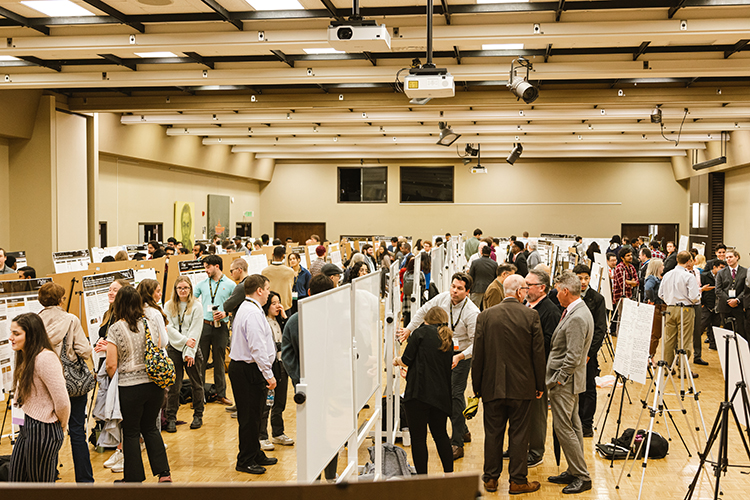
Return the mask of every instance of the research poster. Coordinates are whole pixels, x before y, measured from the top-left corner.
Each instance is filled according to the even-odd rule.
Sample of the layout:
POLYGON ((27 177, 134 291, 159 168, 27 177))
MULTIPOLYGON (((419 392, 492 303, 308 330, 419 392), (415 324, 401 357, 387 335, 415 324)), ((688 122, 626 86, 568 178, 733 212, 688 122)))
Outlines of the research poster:
POLYGON ((174 226, 174 236, 178 241, 182 242, 185 248, 192 250, 194 243, 194 206, 194 202, 175 201, 174 226))
POLYGON ((646 383, 650 341, 655 307, 649 304, 636 302, 623 297, 623 304, 618 331, 618 336, 613 367, 614 371, 628 379, 642 384, 646 383))
POLYGON ((12 256, 16 258, 16 269, 19 269, 28 265, 27 261, 26 252, 24 251, 16 251, 14 252, 6 252, 6 256, 12 256))
POLYGON ((119 246, 114 246, 101 248, 99 247, 92 247, 91 252, 91 259, 93 263, 101 263, 104 257, 109 256, 114 258, 117 253, 122 250, 126 250, 126 248, 123 244, 119 246))
POLYGON ((20 314, 32 312, 39 313, 43 308, 38 300, 38 291, 44 284, 52 282, 52 278, 38 278, 40 279, 22 280, 0 281, 0 388, 5 392, 12 390, 12 364, 11 360, 13 353, 9 341, 10 326, 13 319, 20 314))
MULTIPOLYGON (((208 277, 202 261, 198 260, 191 261, 182 261, 178 263, 180 276, 187 276, 190 280, 194 291, 197 285, 208 277)), ((265 256, 261 256, 264 260, 265 260, 265 256)))
POLYGON ((85 319, 92 343, 99 339, 92 333, 98 331, 103 317, 109 307, 108 293, 111 283, 118 279, 124 279, 135 285, 134 269, 123 270, 87 276, 82 277, 82 284, 84 300, 85 319))
POLYGON ((133 256, 137 253, 141 253, 147 255, 148 252, 146 243, 142 243, 144 244, 126 245, 125 248, 128 254, 129 259, 133 260, 133 256))
POLYGON ((242 257, 248 264, 248 275, 257 274, 261 274, 264 269, 268 266, 268 262, 265 255, 246 255, 242 257))
POLYGON ((53 252, 53 264, 54 262, 55 273, 62 273, 83 270, 87 270, 92 261, 88 249, 84 249, 82 250, 59 252, 53 252))

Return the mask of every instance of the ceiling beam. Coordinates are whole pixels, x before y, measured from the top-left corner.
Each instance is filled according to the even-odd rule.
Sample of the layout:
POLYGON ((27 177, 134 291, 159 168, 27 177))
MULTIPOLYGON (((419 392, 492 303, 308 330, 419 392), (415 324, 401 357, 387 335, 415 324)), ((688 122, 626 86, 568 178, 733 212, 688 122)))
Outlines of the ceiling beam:
POLYGON ((451 24, 451 13, 447 0, 441 0, 442 9, 446 22, 447 26, 451 24))
POLYGON ((454 51, 454 57, 459 65, 461 64, 461 60, 462 56, 458 46, 455 46, 453 47, 454 51))
POLYGON ((123 13, 100 0, 82 0, 86 3, 106 13, 116 19, 123 24, 127 25, 141 33, 145 33, 145 26, 141 22, 132 20, 131 17, 123 13))
POLYGON ((39 58, 32 56, 20 56, 18 58, 38 66, 46 68, 51 69, 57 72, 61 72, 62 68, 61 64, 56 61, 51 61, 43 60, 39 58))
POLYGON ((288 56, 281 51, 279 50, 271 50, 271 53, 280 61, 285 63, 291 67, 292 68, 294 68, 294 61, 287 57, 288 56))
POLYGON ((367 60, 370 61, 373 66, 377 66, 377 60, 373 55, 371 52, 365 51, 362 53, 367 60))
POLYGON ((244 29, 243 21, 233 18, 231 13, 224 8, 224 7, 214 0, 202 0, 202 2, 213 10, 221 16, 223 20, 235 26, 238 30, 243 31, 244 29))
POLYGON ((338 21, 342 22, 346 19, 338 13, 338 10, 331 0, 320 0, 323 5, 328 12, 330 16, 338 21))
POLYGON ((544 62, 547 63, 551 55, 552 51, 552 44, 548 44, 544 55, 544 62))
POLYGON ((47 26, 43 26, 31 24, 30 19, 15 13, 7 9, 0 7, 0 15, 12 21, 21 25, 21 26, 33 29, 45 35, 50 35, 50 30, 47 26))
POLYGON ((637 50, 633 53, 633 61, 636 61, 640 56, 641 55, 645 53, 646 49, 650 44, 652 42, 648 41, 643 41, 640 45, 637 50))
POLYGON ((558 22, 560 21, 562 12, 565 10, 565 5, 566 1, 564 0, 558 0, 558 5, 555 11, 555 21, 558 22))
POLYGON ((672 19, 677 12, 679 10, 685 6, 686 0, 676 0, 673 6, 670 7, 668 11, 668 19, 672 19))
POLYGON ((119 66, 127 67, 133 71, 137 71, 137 63, 128 61, 113 54, 97 54, 101 57, 119 66))
POLYGON ((724 52, 724 58, 727 59, 732 55, 745 49, 750 41, 750 40, 746 39, 738 41, 732 48, 724 52))
POLYGON ((183 52, 186 56, 194 61, 207 67, 214 70, 214 62, 206 60, 206 58, 195 52, 183 52))

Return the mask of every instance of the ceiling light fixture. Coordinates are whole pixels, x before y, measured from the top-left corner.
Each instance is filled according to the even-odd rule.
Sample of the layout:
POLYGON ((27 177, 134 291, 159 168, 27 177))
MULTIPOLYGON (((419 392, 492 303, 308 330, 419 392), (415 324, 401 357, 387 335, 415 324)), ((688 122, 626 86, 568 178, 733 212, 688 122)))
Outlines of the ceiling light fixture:
POLYGON ((95 14, 68 0, 31 0, 20 2, 24 5, 50 17, 67 17, 90 16, 94 16, 95 14))
POLYGON ((517 161, 522 154, 523 148, 521 143, 514 144, 514 148, 506 159, 506 162, 512 165, 517 161))
POLYGON ((650 118, 651 123, 661 123, 662 121, 663 115, 662 111, 660 107, 662 105, 656 105, 654 109, 653 109, 651 113, 650 118))
POLYGON ((459 137, 460 139, 460 134, 456 134, 450 127, 446 122, 439 122, 440 135, 438 140, 436 144, 447 147, 452 145, 459 137))
POLYGON ((307 54, 313 55, 322 54, 332 54, 345 53, 345 51, 341 51, 331 47, 325 48, 306 48, 302 50, 307 54))
POLYGON ((530 71, 533 67, 532 63, 520 56, 518 59, 514 59, 511 63, 509 79, 507 85, 506 85, 509 89, 518 99, 522 99, 528 104, 533 103, 538 97, 539 93, 538 89, 528 82, 529 74, 530 71), (516 75, 516 68, 526 67, 526 77, 524 78, 516 75))
POLYGON ((524 50, 524 44, 516 44, 511 43, 507 44, 482 44, 482 50, 524 50))
POLYGON ((179 56, 171 52, 167 52, 163 51, 164 52, 143 52, 133 53, 137 56, 143 58, 175 58, 179 56))
POLYGON ((260 11, 277 10, 304 10, 304 7, 300 4, 298 0, 246 0, 248 4, 256 10, 260 11))

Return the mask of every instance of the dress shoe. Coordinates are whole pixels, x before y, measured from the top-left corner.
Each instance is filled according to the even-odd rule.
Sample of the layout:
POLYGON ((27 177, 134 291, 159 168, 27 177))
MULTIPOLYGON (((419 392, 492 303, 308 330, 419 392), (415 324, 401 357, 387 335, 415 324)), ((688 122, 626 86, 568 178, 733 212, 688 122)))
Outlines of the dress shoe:
POLYGON ((700 358, 696 358, 693 360, 693 364, 704 366, 707 366, 708 364, 709 363, 705 361, 700 358))
POLYGON ((496 492, 498 487, 498 480, 496 479, 489 479, 484 481, 484 485, 487 492, 496 492))
POLYGON ((543 457, 536 457, 529 455, 527 458, 527 467, 529 468, 533 468, 538 466, 542 464, 543 462, 543 457))
POLYGON ((194 415, 192 423, 190 425, 190 429, 198 429, 203 426, 202 425, 202 416, 198 415, 194 415))
POLYGON ((704 343, 710 344, 710 339, 708 338, 707 337, 704 341, 704 343))
POLYGON ((540 489, 541 486, 539 482, 535 481, 527 482, 522 484, 518 484, 510 480, 509 493, 511 495, 527 493, 534 492, 540 489))
POLYGON ((255 464, 246 466, 242 466, 236 465, 236 471, 241 472, 252 474, 264 474, 267 470, 262 466, 255 464))
POLYGON ((578 479, 575 475, 569 474, 566 470, 559 475, 548 477, 548 481, 552 483, 559 484, 570 484, 574 482, 578 479))
POLYGON ((237 405, 233 405, 226 408, 225 407, 225 411, 232 413, 233 412, 237 411, 236 406, 237 405))
POLYGON ((594 429, 589 427, 587 428, 582 429, 582 434, 584 438, 592 438, 594 435, 593 430, 594 429))
POLYGON ((463 447, 452 445, 452 448, 453 460, 456 460, 463 457, 464 455, 464 451, 463 447))
POLYGON ((263 456, 256 459, 257 464, 261 466, 267 466, 274 465, 278 463, 278 459, 274 457, 271 457, 263 456))
POLYGON ((709 345, 708 349, 711 350, 715 351, 717 350, 717 346, 714 344, 709 344, 709 345))
POLYGON ((176 421, 174 420, 169 420, 164 430, 167 432, 172 433, 176 433, 177 431, 176 425, 176 421))
POLYGON ((469 430, 468 432, 464 434, 463 439, 464 443, 470 443, 472 440, 471 432, 469 430))
POLYGON ((576 477, 574 481, 564 488, 563 487, 562 493, 567 494, 574 494, 579 493, 590 490, 592 487, 592 483, 590 480, 586 481, 576 477))
POLYGON ((227 406, 231 406, 233 404, 230 400, 225 397, 218 397, 216 400, 216 402, 227 406))

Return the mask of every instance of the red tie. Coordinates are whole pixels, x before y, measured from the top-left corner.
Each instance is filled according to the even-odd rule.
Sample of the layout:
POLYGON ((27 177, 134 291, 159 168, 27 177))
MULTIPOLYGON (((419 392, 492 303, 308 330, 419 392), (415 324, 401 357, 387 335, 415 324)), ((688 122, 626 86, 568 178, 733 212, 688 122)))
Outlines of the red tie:
POLYGON ((736 278, 736 269, 732 269, 731 272, 733 280, 736 278))
POLYGON ((565 317, 568 311, 567 307, 563 312, 561 317, 560 322, 562 322, 562 321, 565 317))

